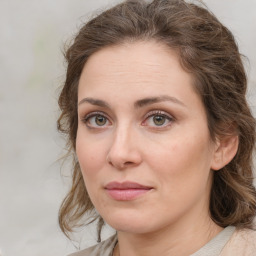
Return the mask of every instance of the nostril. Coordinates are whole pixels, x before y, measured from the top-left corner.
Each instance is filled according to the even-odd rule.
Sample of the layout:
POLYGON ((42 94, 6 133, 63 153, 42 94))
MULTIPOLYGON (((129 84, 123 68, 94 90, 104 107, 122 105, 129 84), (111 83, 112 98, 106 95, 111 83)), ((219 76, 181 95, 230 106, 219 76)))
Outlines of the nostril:
POLYGON ((109 151, 106 156, 106 162, 110 165, 116 168, 121 170, 122 169, 128 168, 139 165, 141 163, 142 159, 141 154, 138 148, 136 147, 131 148, 131 147, 124 146, 120 148, 120 143, 118 148, 113 146, 109 151))
POLYGON ((129 161, 128 161, 123 164, 125 165, 130 165, 135 164, 133 162, 129 161))
POLYGON ((121 170, 122 169, 136 165, 136 163, 132 161, 126 161, 120 158, 112 158, 109 156, 108 155, 106 159, 108 163, 109 164, 114 167, 121 170))

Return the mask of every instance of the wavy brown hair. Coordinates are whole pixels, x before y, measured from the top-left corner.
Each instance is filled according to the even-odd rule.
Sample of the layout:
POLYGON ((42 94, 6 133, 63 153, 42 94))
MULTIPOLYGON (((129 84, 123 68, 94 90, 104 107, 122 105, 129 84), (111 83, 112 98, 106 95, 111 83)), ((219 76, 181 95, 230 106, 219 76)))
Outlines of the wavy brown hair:
POLYGON ((177 51, 183 68, 194 77, 194 86, 203 101, 207 114, 209 130, 213 141, 218 137, 229 135, 232 126, 239 138, 238 152, 231 162, 220 170, 214 172, 210 201, 210 213, 214 222, 223 227, 230 225, 242 228, 253 228, 253 222, 256 212, 256 192, 253 183, 252 157, 255 144, 255 120, 251 113, 246 100, 247 80, 244 68, 237 45, 231 32, 224 26, 217 19, 205 6, 188 3, 183 0, 156 0, 152 1, 128 0, 117 5, 105 11, 88 22, 81 28, 65 55, 67 63, 66 79, 59 98, 59 106, 61 110, 61 114, 58 120, 58 130, 67 135, 67 144, 69 152, 73 156, 72 186, 61 205, 59 213, 59 225, 65 234, 72 232, 75 227, 85 225, 98 219, 98 232, 99 236, 104 221, 96 212, 87 192, 75 154, 76 146, 76 137, 78 121, 77 110, 77 99, 78 83, 83 67, 90 56, 104 47, 137 41, 145 41, 154 40, 177 51))

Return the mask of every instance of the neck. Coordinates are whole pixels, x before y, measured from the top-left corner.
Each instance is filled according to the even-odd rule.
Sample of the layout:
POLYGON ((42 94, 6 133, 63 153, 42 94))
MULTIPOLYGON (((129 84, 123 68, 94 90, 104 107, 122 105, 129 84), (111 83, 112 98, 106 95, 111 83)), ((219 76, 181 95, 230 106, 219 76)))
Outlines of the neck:
POLYGON ((173 225, 151 233, 145 234, 138 234, 123 232, 118 232, 118 243, 114 251, 114 256, 151 256, 155 255, 168 256, 172 255, 179 256, 186 256, 192 254, 198 250, 218 234, 218 233, 224 229, 218 226, 210 219, 206 220, 202 224, 196 223, 190 224, 190 226, 177 226, 179 227, 173 225))

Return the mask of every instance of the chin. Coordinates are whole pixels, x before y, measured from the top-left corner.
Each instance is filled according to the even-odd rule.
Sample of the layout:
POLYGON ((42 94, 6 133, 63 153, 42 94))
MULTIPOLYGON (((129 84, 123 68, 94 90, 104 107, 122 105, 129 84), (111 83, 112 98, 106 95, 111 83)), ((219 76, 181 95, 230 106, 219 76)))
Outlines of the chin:
POLYGON ((144 224, 139 223, 141 224, 133 223, 131 220, 130 222, 123 223, 125 222, 119 223, 118 222, 112 223, 108 223, 109 225, 117 231, 120 232, 130 233, 137 234, 142 234, 149 233, 151 231, 149 227, 144 224))
POLYGON ((109 225, 116 230, 120 232, 123 232, 141 234, 150 233, 156 231, 159 227, 160 229, 160 223, 156 223, 152 222, 154 220, 153 216, 151 217, 147 216, 137 213, 132 213, 128 211, 124 212, 115 213, 110 216, 104 216, 105 218, 104 219, 107 223, 109 225))

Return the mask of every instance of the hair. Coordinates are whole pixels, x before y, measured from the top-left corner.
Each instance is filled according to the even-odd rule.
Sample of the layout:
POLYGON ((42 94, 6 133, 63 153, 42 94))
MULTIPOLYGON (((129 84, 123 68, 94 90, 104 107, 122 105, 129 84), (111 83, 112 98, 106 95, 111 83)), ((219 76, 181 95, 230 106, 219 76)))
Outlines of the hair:
POLYGON ((240 139, 237 153, 230 163, 218 171, 214 171, 210 200, 210 212, 212 220, 219 226, 224 227, 231 225, 241 228, 253 228, 253 220, 256 214, 256 192, 253 182, 253 154, 255 147, 255 132, 256 122, 249 108, 246 100, 247 78, 239 51, 232 33, 224 26, 218 20, 204 5, 198 5, 180 0, 155 0, 151 1, 133 0, 127 0, 103 12, 82 26, 71 45, 66 51, 65 55, 67 63, 66 79, 58 100, 61 113, 57 122, 59 131, 67 135, 67 145, 69 154, 73 157, 72 186, 61 205, 59 213, 59 224, 63 232, 67 235, 76 228, 98 220, 98 232, 99 238, 104 221, 96 212, 87 192, 75 153, 76 149, 76 136, 78 123, 77 106, 78 83, 83 68, 89 57, 104 47, 140 41, 156 41, 174 50, 178 53, 182 67, 191 74, 194 80, 193 84, 196 91, 200 96, 205 107, 210 135, 213 141, 217 138, 234 134, 240 139), (87 217, 87 222, 83 217, 87 217))

